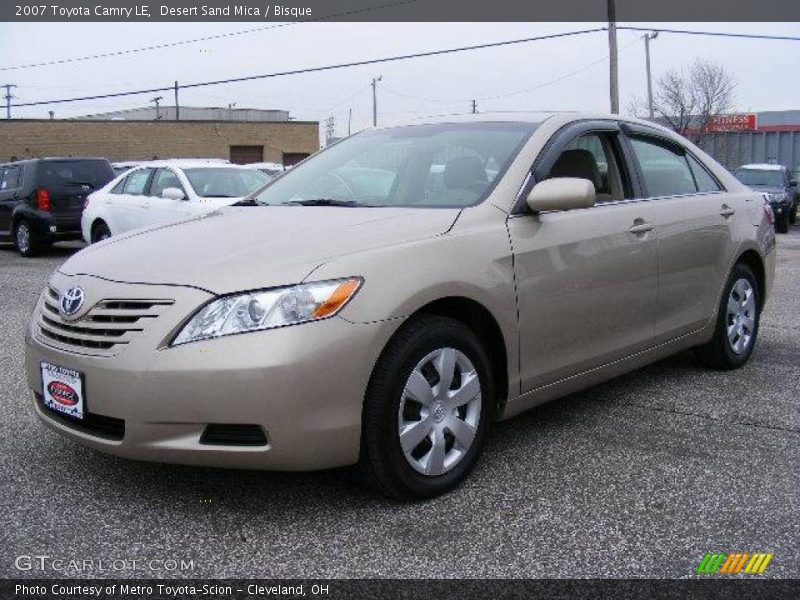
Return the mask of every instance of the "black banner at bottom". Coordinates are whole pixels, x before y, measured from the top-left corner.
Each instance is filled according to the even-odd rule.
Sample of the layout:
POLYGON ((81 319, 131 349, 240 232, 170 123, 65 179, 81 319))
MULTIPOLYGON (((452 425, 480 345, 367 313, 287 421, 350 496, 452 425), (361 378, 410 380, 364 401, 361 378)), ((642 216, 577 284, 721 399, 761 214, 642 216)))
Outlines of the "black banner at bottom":
POLYGON ((0 579, 0 600, 220 600, 224 599, 253 600, 309 598, 315 600, 385 599, 422 600, 522 599, 529 600, 544 598, 579 600, 596 600, 606 598, 615 600, 675 598, 696 599, 764 598, 779 599, 800 598, 800 580, 728 579, 708 579, 670 580, 639 579, 625 580, 559 579, 547 580, 495 579, 447 580, 382 579, 322 580, 305 579, 291 580, 187 580, 37 579, 0 579))

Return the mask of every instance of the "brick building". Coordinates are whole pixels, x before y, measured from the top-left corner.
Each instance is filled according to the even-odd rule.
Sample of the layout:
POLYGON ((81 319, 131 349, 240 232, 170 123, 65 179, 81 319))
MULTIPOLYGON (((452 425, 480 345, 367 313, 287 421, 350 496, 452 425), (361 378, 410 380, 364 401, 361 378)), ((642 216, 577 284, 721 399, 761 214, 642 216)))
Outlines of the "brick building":
POLYGON ((291 165, 319 149, 319 122, 281 121, 182 120, 178 121, 108 120, 54 120, 12 119, 0 121, 0 162, 16 159, 47 156, 102 156, 112 161, 145 160, 156 158, 224 158, 238 163, 261 162, 275 162, 291 165))

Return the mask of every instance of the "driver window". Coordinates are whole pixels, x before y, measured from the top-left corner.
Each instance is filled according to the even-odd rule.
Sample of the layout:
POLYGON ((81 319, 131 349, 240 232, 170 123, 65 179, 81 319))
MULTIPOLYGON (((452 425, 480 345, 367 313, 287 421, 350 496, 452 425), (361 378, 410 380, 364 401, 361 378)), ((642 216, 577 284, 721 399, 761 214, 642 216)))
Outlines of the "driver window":
POLYGON ((594 184, 596 192, 596 201, 599 203, 620 200, 631 197, 629 184, 623 178, 612 142, 607 135, 596 133, 588 133, 572 140, 563 150, 551 169, 548 178, 569 177, 588 179, 594 184))
POLYGON ((152 181, 150 195, 156 197, 161 197, 163 191, 168 188, 176 188, 184 192, 186 196, 185 191, 180 181, 175 173, 171 169, 161 168, 156 171, 152 181))

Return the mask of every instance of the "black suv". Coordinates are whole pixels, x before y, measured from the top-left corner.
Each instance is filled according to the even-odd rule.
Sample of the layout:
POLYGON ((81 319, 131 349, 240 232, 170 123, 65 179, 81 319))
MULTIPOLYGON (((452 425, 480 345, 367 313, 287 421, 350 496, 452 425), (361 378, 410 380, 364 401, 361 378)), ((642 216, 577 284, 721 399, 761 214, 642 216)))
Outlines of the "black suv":
POLYGON ((44 246, 60 240, 81 239, 81 216, 87 195, 114 179, 115 174, 109 162, 101 158, 42 158, 0 164, 0 242, 12 241, 23 256, 33 256, 44 246))
POLYGON ((800 193, 798 189, 798 182, 792 178, 791 172, 785 166, 768 164, 751 164, 741 166, 734 172, 734 176, 742 183, 757 191, 765 193, 775 215, 775 230, 779 233, 787 233, 790 225, 796 222, 800 193))

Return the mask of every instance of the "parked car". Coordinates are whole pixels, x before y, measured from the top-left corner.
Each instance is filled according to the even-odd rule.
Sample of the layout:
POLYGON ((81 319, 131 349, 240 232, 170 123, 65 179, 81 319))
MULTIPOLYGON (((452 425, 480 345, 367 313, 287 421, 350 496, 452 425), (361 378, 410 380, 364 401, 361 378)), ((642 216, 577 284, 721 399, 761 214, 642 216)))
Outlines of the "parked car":
POLYGON ((263 162, 259 163, 252 163, 245 165, 258 170, 262 172, 272 179, 283 173, 286 170, 282 164, 269 162, 263 162))
POLYGON ((99 158, 42 158, 19 161, 0 165, 0 241, 14 242, 21 255, 28 257, 35 255, 45 246, 57 241, 81 239, 80 219, 85 200, 90 193, 106 184, 113 179, 114 173, 109 161, 99 158))
POLYGON ((780 233, 787 233, 789 225, 796 222, 800 194, 797 181, 791 177, 791 172, 785 166, 769 164, 747 164, 736 169, 734 176, 743 183, 753 189, 768 194, 770 204, 775 215, 775 230, 780 233))
POLYGON ((270 180, 259 171, 225 162, 192 159, 184 160, 152 161, 143 163, 119 176, 101 189, 89 196, 82 220, 83 238, 90 244, 133 229, 178 221, 204 214, 236 202, 266 184, 270 180))
POLYGON ((93 448, 128 458, 199 465, 285 470, 323 469, 359 463, 366 478, 384 493, 403 498, 429 498, 453 489, 473 469, 492 422, 692 347, 714 368, 733 369, 746 363, 755 345, 761 311, 769 295, 775 268, 775 234, 762 199, 692 143, 653 123, 614 116, 564 115, 533 122, 449 123, 369 130, 332 145, 235 206, 206 217, 108 240, 76 253, 53 274, 35 307, 26 336, 27 379, 39 417, 55 430, 93 448))

